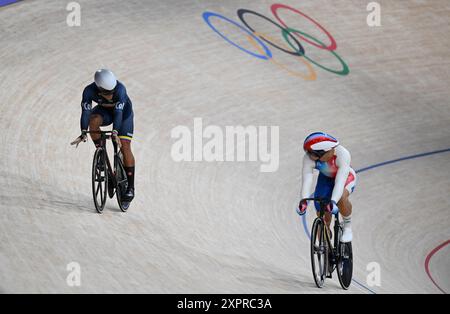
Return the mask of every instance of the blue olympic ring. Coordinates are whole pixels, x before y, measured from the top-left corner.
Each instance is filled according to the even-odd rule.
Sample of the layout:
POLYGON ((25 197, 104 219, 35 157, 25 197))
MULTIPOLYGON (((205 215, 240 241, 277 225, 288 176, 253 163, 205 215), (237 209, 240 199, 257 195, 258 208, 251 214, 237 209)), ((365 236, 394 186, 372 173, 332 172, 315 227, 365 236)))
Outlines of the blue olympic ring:
POLYGON ((219 14, 212 12, 203 12, 203 18, 210 28, 225 40, 232 45, 241 50, 257 58, 264 60, 268 60, 273 57, 272 53, 268 47, 264 43, 261 39, 257 37, 251 32, 236 22, 219 14), (218 31, 212 24, 210 21, 210 17, 216 17, 225 20, 230 23, 236 26, 245 32, 249 35, 264 48, 265 55, 257 54, 242 47, 237 44, 218 31))

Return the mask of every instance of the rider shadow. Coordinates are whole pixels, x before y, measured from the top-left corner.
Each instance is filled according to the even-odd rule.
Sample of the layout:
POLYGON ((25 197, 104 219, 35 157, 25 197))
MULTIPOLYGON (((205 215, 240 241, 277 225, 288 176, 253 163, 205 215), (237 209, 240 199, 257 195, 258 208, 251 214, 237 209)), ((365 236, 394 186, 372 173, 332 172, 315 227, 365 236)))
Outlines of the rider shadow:
POLYGON ((265 272, 261 272, 261 276, 244 276, 239 278, 247 283, 250 283, 260 287, 267 287, 268 289, 272 289, 275 287, 288 293, 297 293, 300 291, 305 291, 316 287, 315 284, 305 278, 300 279, 298 275, 285 273, 287 272, 281 269, 277 271, 272 271, 266 270, 265 272))
POLYGON ((262 272, 260 277, 255 277, 251 276, 241 277, 241 279, 249 283, 252 283, 261 287, 265 287, 273 289, 275 287, 284 291, 286 291, 282 293, 296 293, 308 291, 313 291, 320 293, 331 291, 335 293, 342 291, 338 283, 329 282, 324 287, 319 289, 314 282, 312 276, 304 276, 297 274, 291 274, 281 269, 277 271, 270 271, 262 272))
POLYGON ((54 185, 34 178, 30 178, 16 174, 13 174, 2 171, 0 174, 0 178, 2 178, 2 188, 0 192, 0 199, 2 199, 2 206, 11 208, 18 207, 25 207, 29 209, 43 210, 57 212, 65 212, 70 211, 80 213, 96 213, 92 198, 88 194, 74 193, 62 188, 55 184, 54 185))
POLYGON ((283 290, 283 293, 297 293, 307 291, 311 291, 319 293, 330 292, 335 293, 344 292, 337 281, 337 277, 333 276, 333 280, 330 280, 324 287, 319 289, 314 282, 312 275, 304 275, 296 273, 291 273, 284 269, 275 267, 272 265, 268 265, 261 261, 257 262, 253 261, 249 264, 253 265, 245 273, 252 273, 257 272, 258 276, 242 276, 238 278, 246 283, 250 283, 262 288, 265 288, 271 291, 275 288, 279 290, 283 290))
POLYGON ((109 202, 107 200, 107 204, 105 205, 104 212, 107 210, 107 211, 119 214, 123 214, 122 210, 121 210, 117 204, 117 200, 116 202, 115 198, 111 199, 108 198, 109 202), (112 202, 114 201, 116 203, 115 206, 112 202))
POLYGON ((313 286, 305 281, 301 281, 293 278, 286 278, 277 277, 280 275, 274 273, 267 278, 246 278, 247 282, 260 286, 265 286, 270 287, 268 286, 276 287, 288 293, 296 293, 300 291, 304 291, 307 289, 313 288, 313 286))
POLYGON ((256 264, 254 260, 248 264, 248 269, 244 269, 243 271, 248 274, 257 272, 257 276, 248 275, 244 276, 239 276, 238 279, 248 284, 249 283, 259 287, 271 290, 275 287, 288 293, 297 293, 300 291, 304 291, 316 287, 309 277, 307 278, 298 274, 295 274, 288 272, 284 269, 275 267, 272 265, 264 264, 266 263, 257 260, 256 264))

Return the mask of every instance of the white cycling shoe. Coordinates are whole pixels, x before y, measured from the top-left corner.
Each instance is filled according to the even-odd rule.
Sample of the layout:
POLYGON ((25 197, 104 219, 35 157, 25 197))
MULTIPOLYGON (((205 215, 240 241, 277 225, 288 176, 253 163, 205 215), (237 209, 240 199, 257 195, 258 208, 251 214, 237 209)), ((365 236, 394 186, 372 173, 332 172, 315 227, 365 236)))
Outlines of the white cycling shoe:
POLYGON ((344 228, 344 231, 340 241, 343 243, 347 243, 352 242, 353 237, 352 233, 352 229, 350 228, 344 228))

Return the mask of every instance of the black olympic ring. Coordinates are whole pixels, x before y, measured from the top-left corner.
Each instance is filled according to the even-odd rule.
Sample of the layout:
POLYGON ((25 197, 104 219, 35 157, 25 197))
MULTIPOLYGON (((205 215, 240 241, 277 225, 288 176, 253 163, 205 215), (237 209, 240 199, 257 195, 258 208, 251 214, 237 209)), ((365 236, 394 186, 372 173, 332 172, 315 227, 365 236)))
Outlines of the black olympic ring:
MULTIPOLYGON (((251 14, 258 16, 268 21, 273 24, 279 28, 283 31, 287 30, 281 25, 269 18, 265 16, 254 11, 253 11, 246 9, 239 9, 237 12, 238 15, 243 24, 255 34, 255 30, 248 25, 244 18, 244 14, 248 13, 251 14)), ((305 50, 304 48, 298 40, 289 32, 288 33, 289 37, 294 40, 294 41, 298 47, 298 51, 293 52, 282 48, 276 45, 262 36, 257 36, 259 37, 264 41, 275 48, 276 48, 286 53, 297 56, 304 56, 305 54, 305 50)))

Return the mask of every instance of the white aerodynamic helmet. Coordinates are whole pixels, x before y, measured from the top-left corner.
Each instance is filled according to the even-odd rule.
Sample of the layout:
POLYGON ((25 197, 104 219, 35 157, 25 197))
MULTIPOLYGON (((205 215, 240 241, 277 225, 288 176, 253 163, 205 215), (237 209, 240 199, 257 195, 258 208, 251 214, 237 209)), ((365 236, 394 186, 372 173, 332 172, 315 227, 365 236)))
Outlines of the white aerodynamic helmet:
POLYGON ((109 70, 105 69, 101 69, 101 70, 96 71, 94 79, 96 84, 98 88, 103 90, 110 91, 114 90, 117 84, 117 80, 114 74, 109 70))
POLYGON ((311 134, 305 139, 303 147, 305 152, 315 154, 313 155, 322 156, 327 152, 336 147, 340 144, 338 140, 332 136, 323 132, 317 132, 311 134))

